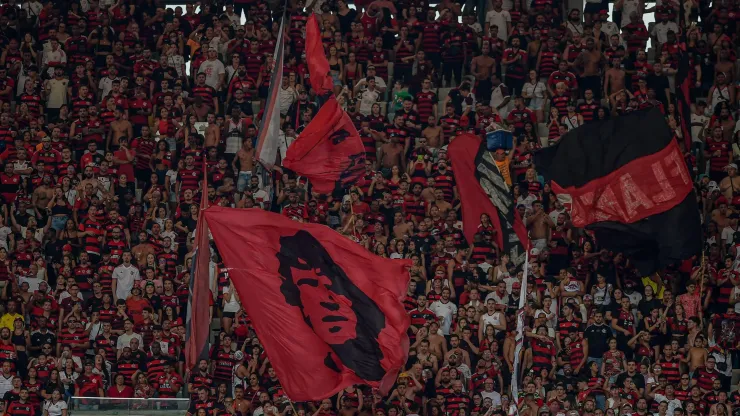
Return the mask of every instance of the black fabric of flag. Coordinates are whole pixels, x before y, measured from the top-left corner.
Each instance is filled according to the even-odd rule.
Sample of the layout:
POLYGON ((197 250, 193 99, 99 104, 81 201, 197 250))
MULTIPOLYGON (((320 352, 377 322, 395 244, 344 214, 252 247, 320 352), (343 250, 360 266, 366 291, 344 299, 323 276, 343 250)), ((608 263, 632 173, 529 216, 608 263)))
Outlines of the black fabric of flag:
POLYGON ((607 188, 624 188, 624 176, 633 179, 638 188, 651 181, 669 194, 673 191, 674 199, 668 203, 656 198, 655 192, 644 192, 651 198, 649 210, 638 209, 639 221, 599 221, 604 216, 592 215, 593 207, 582 205, 580 215, 582 225, 595 232, 597 242, 606 249, 624 253, 644 276, 695 255, 701 251, 701 228, 698 206, 685 163, 671 132, 659 110, 652 109, 636 112, 610 120, 588 124, 566 134, 557 145, 537 151, 534 157, 538 172, 559 188, 569 190, 561 193, 584 194, 602 196, 607 188), (649 177, 651 163, 655 165, 656 156, 660 161, 669 159, 675 163, 668 167, 658 166, 658 179, 649 177), (666 172, 684 180, 660 178, 660 174, 666 172))

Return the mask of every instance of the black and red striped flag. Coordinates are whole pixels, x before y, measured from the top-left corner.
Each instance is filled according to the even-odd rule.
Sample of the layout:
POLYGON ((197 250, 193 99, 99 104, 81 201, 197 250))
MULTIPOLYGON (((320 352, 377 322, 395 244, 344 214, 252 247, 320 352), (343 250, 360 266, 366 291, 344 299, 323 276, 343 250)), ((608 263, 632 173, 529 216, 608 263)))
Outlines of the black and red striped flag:
POLYGON ((557 144, 536 152, 534 158, 539 172, 550 182, 554 193, 572 200, 570 213, 574 226, 593 230, 600 245, 609 250, 626 254, 641 273, 647 275, 695 255, 701 250, 701 225, 691 177, 678 144, 660 111, 653 108, 635 112, 609 120, 587 124, 565 134, 557 144))

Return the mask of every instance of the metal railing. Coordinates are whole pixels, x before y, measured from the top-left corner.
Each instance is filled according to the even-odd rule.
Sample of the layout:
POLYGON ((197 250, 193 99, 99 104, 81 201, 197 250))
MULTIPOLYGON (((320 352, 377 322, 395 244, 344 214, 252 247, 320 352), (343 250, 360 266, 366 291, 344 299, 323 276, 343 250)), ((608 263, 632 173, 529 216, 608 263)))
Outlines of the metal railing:
POLYGON ((186 398, 152 398, 148 399, 126 398, 103 398, 73 397, 68 402, 70 415, 128 416, 180 416, 184 415, 188 408, 190 400, 186 398))

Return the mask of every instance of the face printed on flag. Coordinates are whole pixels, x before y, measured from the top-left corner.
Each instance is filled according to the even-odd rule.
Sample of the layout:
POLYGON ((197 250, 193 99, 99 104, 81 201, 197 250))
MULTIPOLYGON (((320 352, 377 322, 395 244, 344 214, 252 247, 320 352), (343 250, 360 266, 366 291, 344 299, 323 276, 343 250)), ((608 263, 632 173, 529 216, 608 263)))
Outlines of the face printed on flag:
POLYGON ((329 345, 333 352, 327 355, 324 360, 325 366, 339 373, 341 364, 351 369, 359 376, 367 380, 380 380, 386 374, 379 362, 383 355, 378 343, 378 337, 385 324, 385 320, 379 306, 358 288, 348 277, 343 269, 335 263, 321 244, 309 232, 299 231, 294 235, 280 237, 280 250, 276 255, 280 263, 278 271, 282 280, 280 290, 288 305, 300 308, 305 322, 322 341, 329 345), (365 358, 363 365, 357 365, 357 354, 363 354, 365 358))
POLYGON ((229 277, 288 396, 295 401, 318 400, 332 396, 348 385, 364 384, 387 391, 395 384, 397 375, 406 362, 409 348, 408 331, 410 319, 402 304, 408 284, 410 261, 380 258, 327 227, 314 224, 299 223, 281 215, 256 209, 240 210, 215 206, 206 210, 207 222, 220 256, 229 271, 229 277))
POLYGON ((285 279, 281 288, 289 304, 300 307, 306 322, 322 340, 331 345, 342 344, 355 338, 356 334, 357 317, 352 310, 352 303, 350 299, 332 291, 334 281, 337 277, 324 275, 321 269, 312 267, 305 258, 291 258, 285 255, 281 260, 281 276, 285 279))

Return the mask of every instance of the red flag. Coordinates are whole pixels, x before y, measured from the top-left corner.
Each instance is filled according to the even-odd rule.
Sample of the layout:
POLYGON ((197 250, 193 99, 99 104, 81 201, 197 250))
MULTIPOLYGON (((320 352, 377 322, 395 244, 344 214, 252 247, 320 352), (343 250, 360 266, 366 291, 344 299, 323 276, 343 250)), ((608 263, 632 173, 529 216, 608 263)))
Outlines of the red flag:
POLYGON ((190 286, 190 292, 185 352, 187 368, 193 368, 200 359, 207 358, 207 352, 206 348, 209 336, 210 326, 210 303, 209 296, 212 296, 210 289, 210 261, 211 257, 209 231, 205 216, 205 212, 208 207, 207 184, 207 173, 204 165, 204 174, 203 178, 199 213, 197 222, 195 254, 191 271, 190 286))
POLYGON ((409 343, 407 332, 410 321, 402 303, 407 288, 409 262, 378 257, 359 245, 323 225, 298 223, 280 215, 257 209, 236 209, 213 206, 205 214, 216 245, 244 307, 289 398, 295 401, 319 400, 333 395, 345 387, 355 384, 367 384, 387 392, 394 383, 408 356, 409 343))
POLYGON ((311 14, 306 24, 306 41, 305 50, 310 78, 311 86, 318 96, 322 96, 333 90, 333 80, 329 73, 329 65, 323 45, 321 37, 321 33, 315 15, 311 14))
POLYGON ((365 152, 363 143, 349 116, 340 108, 334 96, 330 96, 314 118, 287 150, 286 157, 282 164, 289 169, 308 179, 316 191, 323 194, 330 194, 337 185, 343 187, 357 180, 364 171, 365 152))
POLYGON ((463 134, 456 137, 448 147, 448 154, 453 166, 453 172, 460 196, 462 208, 464 233, 467 240, 472 242, 480 224, 482 214, 487 214, 496 233, 493 240, 504 253, 509 254, 511 261, 518 267, 523 266, 528 237, 526 229, 515 209, 515 202, 503 177, 492 158, 492 153, 487 150, 485 142, 477 135, 463 134))

